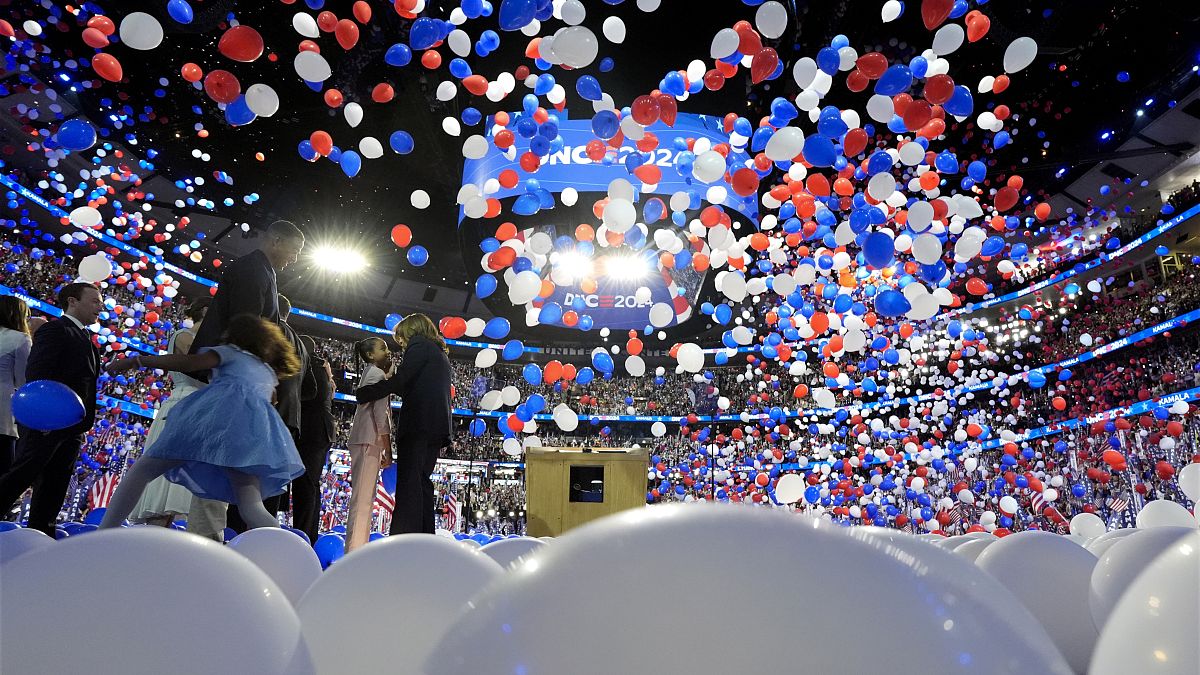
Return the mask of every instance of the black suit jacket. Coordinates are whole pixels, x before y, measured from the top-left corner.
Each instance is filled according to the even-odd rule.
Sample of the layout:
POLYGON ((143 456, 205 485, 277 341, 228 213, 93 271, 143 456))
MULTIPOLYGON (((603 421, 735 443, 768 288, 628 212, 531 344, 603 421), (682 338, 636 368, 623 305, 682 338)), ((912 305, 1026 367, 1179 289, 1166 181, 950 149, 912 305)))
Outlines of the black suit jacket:
POLYGON ((384 398, 390 394, 401 396, 403 404, 396 418, 395 438, 400 439, 406 437, 423 437, 435 444, 448 445, 452 434, 451 367, 448 357, 436 343, 420 336, 414 336, 410 342, 398 371, 389 379, 357 389, 356 396, 359 404, 384 398))
POLYGON ((231 319, 240 314, 251 314, 277 323, 279 319, 278 295, 276 273, 263 251, 254 251, 226 265, 216 293, 201 325, 193 341, 190 353, 195 354, 202 348, 221 344, 221 339, 231 319))
POLYGON ((49 320, 34 333, 25 373, 26 381, 51 380, 63 383, 80 396, 85 409, 84 419, 70 430, 74 433, 86 433, 95 422, 97 386, 100 360, 100 354, 93 344, 87 331, 78 327, 68 317, 49 320))
POLYGON ((278 322, 279 326, 296 351, 301 364, 301 371, 293 376, 279 381, 276 391, 277 399, 276 408, 286 425, 295 434, 299 434, 301 427, 302 411, 301 407, 302 395, 306 389, 311 394, 315 387, 309 367, 309 354, 300 339, 298 333, 285 322, 278 322))
POLYGON ((312 397, 302 397, 301 406, 301 426, 300 439, 302 444, 328 447, 335 440, 335 424, 332 412, 332 402, 334 391, 333 383, 325 369, 326 359, 316 355, 310 355, 309 371, 313 379, 314 391, 312 397))

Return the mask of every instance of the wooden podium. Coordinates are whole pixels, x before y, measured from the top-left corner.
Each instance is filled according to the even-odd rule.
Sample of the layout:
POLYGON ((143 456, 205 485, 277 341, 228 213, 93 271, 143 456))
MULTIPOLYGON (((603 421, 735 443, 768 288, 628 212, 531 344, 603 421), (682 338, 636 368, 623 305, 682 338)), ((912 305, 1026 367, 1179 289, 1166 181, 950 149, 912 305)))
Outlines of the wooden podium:
POLYGON ((645 449, 600 449, 584 452, 584 448, 528 448, 526 455, 526 497, 527 531, 530 536, 557 536, 572 528, 623 510, 645 506, 646 480, 649 452, 645 449))

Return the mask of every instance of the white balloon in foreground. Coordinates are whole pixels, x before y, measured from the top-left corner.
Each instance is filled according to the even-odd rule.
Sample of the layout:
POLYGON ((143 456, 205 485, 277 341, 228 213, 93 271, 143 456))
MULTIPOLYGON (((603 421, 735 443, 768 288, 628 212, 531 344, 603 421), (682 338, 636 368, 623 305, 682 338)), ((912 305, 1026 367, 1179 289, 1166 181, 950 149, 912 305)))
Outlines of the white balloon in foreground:
POLYGON ((319 54, 309 51, 301 51, 295 56, 293 64, 295 71, 303 80, 311 82, 323 82, 331 76, 331 69, 325 58, 319 54))
POLYGON ((786 9, 779 3, 774 0, 770 0, 761 5, 755 14, 755 24, 761 34, 768 39, 775 39, 780 37, 787 28, 788 20, 786 9))
POLYGON ((120 23, 119 32, 121 42, 133 49, 145 51, 157 48, 163 42, 163 28, 157 19, 151 15, 144 12, 132 12, 124 17, 120 23))
POLYGON ((1034 60, 1037 54, 1037 44, 1031 37, 1019 37, 1009 44, 1005 51, 1003 59, 1003 67, 1005 72, 1010 74, 1018 72, 1029 66, 1034 60))
POLYGON ((279 110, 280 100, 274 89, 268 85, 261 83, 255 83, 245 91, 246 103, 250 110, 260 117, 271 117, 279 110))
POLYGON ((413 191, 410 197, 410 202, 414 208, 421 209, 427 208, 431 202, 429 194, 423 190, 419 189, 413 191))
POLYGON ((96 283, 106 280, 112 276, 113 269, 111 261, 102 253, 97 253, 86 257, 80 262, 79 269, 79 278, 87 282, 96 283))
POLYGON ((363 121, 363 110, 360 104, 356 102, 351 102, 346 104, 343 110, 344 117, 348 125, 353 128, 358 126, 363 121))
POLYGON ((102 220, 102 214, 95 208, 88 206, 81 206, 71 211, 69 215, 69 221, 77 227, 84 228, 93 228, 100 224, 102 220))

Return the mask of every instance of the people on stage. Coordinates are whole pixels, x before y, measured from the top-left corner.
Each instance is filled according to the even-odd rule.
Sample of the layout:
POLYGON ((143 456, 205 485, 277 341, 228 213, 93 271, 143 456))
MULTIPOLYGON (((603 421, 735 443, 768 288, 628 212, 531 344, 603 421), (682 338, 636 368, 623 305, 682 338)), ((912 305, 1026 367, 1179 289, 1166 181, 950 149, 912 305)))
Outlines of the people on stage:
POLYGON ((254 315, 241 315, 229 321, 222 344, 190 355, 141 356, 114 361, 105 370, 114 373, 145 367, 185 372, 212 371, 211 383, 176 405, 161 434, 127 473, 112 497, 100 528, 118 527, 152 479, 163 475, 204 499, 237 504, 248 528, 278 526, 278 519, 263 506, 262 499, 282 493, 290 482, 305 471, 291 434, 271 402, 279 379, 296 375, 301 369, 294 349, 277 325, 254 315))
MULTIPOLYGON (((370 402, 359 402, 356 408, 348 441, 351 475, 351 492, 347 524, 346 553, 368 543, 372 522, 372 511, 380 469, 391 464, 391 424, 390 395, 370 402)), ((356 358, 365 365, 360 380, 360 386, 377 384, 393 374, 387 342, 381 338, 373 337, 355 343, 356 358)))
POLYGON ((414 533, 435 533, 434 492, 431 476, 441 450, 450 444, 452 434, 451 369, 447 347, 433 322, 426 315, 417 313, 404 318, 395 328, 395 337, 403 352, 403 361, 393 376, 380 382, 358 388, 356 394, 359 403, 369 403, 394 395, 401 397, 402 407, 397 417, 394 435, 397 472, 395 506, 389 532, 393 534, 414 533))
POLYGON ((78 395, 83 405, 84 415, 78 423, 62 429, 42 432, 18 424, 17 456, 13 465, 0 479, 0 508, 6 513, 28 488, 33 487, 27 526, 54 536, 57 517, 62 507, 81 447, 95 420, 97 384, 101 358, 86 327, 96 323, 104 306, 100 291, 92 284, 78 282, 64 285, 57 293, 58 306, 63 310, 63 315, 42 325, 33 336, 25 374, 26 381, 51 380, 63 383, 78 395))

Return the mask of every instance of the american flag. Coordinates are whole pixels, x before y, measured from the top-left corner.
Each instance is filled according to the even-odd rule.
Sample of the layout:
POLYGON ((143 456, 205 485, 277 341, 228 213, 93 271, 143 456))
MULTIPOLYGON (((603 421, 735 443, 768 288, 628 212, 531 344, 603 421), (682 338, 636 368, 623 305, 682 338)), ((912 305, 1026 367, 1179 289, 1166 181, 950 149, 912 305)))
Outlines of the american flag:
POLYGON ((375 498, 375 505, 378 510, 381 531, 387 531, 395 505, 395 497, 386 491, 382 479, 377 484, 377 488, 375 498))
POLYGON ((88 492, 88 505, 90 509, 106 508, 109 502, 119 480, 118 476, 113 472, 108 472, 96 479, 93 483, 88 492))
POLYGON ((1121 494, 1123 495, 1108 498, 1106 501, 1106 505, 1112 513, 1123 512, 1129 505, 1128 494, 1121 494))
POLYGON ((458 514, 458 502, 454 493, 448 491, 445 496, 445 515, 444 522, 445 528, 451 532, 457 532, 458 514))
POLYGON ((963 520, 962 506, 957 504, 949 510, 950 523, 951 527, 960 526, 963 520))
POLYGON ((1031 498, 1030 508, 1033 515, 1038 516, 1042 515, 1045 505, 1045 500, 1040 493, 1034 493, 1031 498))

